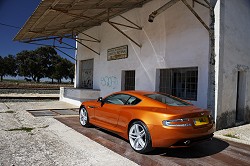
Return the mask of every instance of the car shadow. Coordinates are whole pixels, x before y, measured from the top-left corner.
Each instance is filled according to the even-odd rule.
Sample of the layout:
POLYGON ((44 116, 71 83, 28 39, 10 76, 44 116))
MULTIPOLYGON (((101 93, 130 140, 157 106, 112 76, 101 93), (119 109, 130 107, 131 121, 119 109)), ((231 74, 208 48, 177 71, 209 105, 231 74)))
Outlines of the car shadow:
POLYGON ((128 140, 127 140, 120 136, 114 133, 104 129, 97 127, 93 126, 94 129, 95 127, 95 129, 107 134, 114 137, 118 139, 120 139, 128 143, 129 143, 128 140))
MULTIPOLYGON (((222 140, 216 138, 212 138, 212 140, 208 141, 200 142, 193 145, 189 147, 173 148, 157 148, 152 151, 148 153, 145 154, 148 155, 158 155, 168 157, 187 158, 199 158, 208 156, 216 154, 222 151, 228 147, 229 145, 228 143, 222 140)), ((101 128, 96 127, 92 127, 99 131, 107 134, 115 138, 119 139, 119 141, 114 141, 117 143, 121 144, 121 142, 123 142, 122 144, 124 148, 124 142, 128 143, 127 144, 127 148, 128 148, 132 149, 129 144, 128 140, 125 139, 111 132, 101 128)))
POLYGON ((159 155, 168 157, 187 158, 199 158, 208 156, 216 154, 222 151, 228 147, 229 145, 228 143, 222 140, 215 138, 214 138, 210 141, 206 141, 198 143, 190 147, 178 148, 157 148, 151 152, 146 154, 149 155, 159 155))

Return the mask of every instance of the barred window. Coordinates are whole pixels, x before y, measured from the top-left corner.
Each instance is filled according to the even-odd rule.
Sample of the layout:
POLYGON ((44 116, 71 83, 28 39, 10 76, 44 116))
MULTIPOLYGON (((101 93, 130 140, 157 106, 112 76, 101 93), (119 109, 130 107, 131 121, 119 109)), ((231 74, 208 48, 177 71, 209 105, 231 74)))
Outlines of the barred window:
POLYGON ((165 93, 181 98, 185 100, 197 100, 198 77, 198 67, 193 67, 189 68, 182 68, 164 69, 160 69, 160 80, 159 91, 165 93))
POLYGON ((125 76, 124 81, 125 79, 124 86, 124 90, 135 90, 135 70, 132 70, 128 71, 124 71, 124 78, 125 76))

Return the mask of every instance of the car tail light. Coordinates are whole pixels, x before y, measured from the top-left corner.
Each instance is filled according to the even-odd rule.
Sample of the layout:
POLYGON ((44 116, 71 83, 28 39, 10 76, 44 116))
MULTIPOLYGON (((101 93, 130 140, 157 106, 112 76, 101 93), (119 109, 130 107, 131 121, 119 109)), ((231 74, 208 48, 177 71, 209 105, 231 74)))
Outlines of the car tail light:
POLYGON ((191 126, 190 120, 187 118, 183 118, 181 119, 177 119, 169 120, 165 120, 162 122, 164 126, 172 126, 170 127, 174 126, 179 127, 184 127, 191 126))

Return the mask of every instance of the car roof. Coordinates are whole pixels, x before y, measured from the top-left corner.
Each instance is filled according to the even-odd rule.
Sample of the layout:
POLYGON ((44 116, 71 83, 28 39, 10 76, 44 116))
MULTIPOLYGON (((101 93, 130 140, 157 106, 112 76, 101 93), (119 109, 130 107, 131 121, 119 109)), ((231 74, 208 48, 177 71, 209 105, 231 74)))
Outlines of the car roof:
POLYGON ((149 106, 149 107, 153 105, 155 106, 159 106, 163 108, 165 108, 166 104, 160 102, 152 99, 146 96, 148 94, 159 94, 156 92, 151 91, 135 90, 130 90, 126 91, 121 91, 114 94, 127 94, 138 98, 144 101, 145 103, 143 104, 149 106))
POLYGON ((127 94, 135 96, 143 96, 147 94, 154 94, 158 92, 149 91, 137 90, 130 90, 126 91, 121 91, 116 93, 120 93, 127 94))

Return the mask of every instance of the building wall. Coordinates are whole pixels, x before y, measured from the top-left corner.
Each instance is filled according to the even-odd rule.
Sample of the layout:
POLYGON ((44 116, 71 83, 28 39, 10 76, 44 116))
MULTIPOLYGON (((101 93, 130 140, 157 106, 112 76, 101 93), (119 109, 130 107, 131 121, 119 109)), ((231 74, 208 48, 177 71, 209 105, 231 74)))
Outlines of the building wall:
POLYGON ((218 84, 217 89, 217 129, 229 127, 237 125, 236 117, 237 111, 243 111, 238 109, 237 108, 237 93, 239 89, 237 91, 238 77, 238 71, 242 72, 245 78, 243 81, 245 85, 238 85, 244 90, 240 95, 244 103, 243 118, 237 122, 250 122, 250 54, 249 50, 250 48, 250 7, 250 0, 221 0, 217 2, 217 7, 220 17, 216 19, 218 29, 216 45, 217 55, 217 80, 218 84))
MULTIPOLYGON (((86 33, 101 40, 101 43, 94 43, 84 42, 89 46, 101 54, 99 55, 95 54, 79 44, 77 52, 77 62, 79 65, 81 60, 94 59, 94 78, 93 89, 101 89, 101 96, 104 96, 112 92, 121 90, 121 76, 123 70, 135 70, 136 78, 135 88, 138 90, 147 90, 154 91, 158 89, 157 84, 156 70, 166 68, 198 67, 198 92, 197 101, 192 102, 200 107, 207 108, 208 72, 209 44, 209 36, 208 32, 183 3, 179 2, 156 17, 153 23, 148 23, 148 15, 166 3, 168 1, 162 0, 155 0, 146 4, 141 8, 134 9, 122 15, 137 24, 142 26, 143 30, 136 30, 125 27, 119 27, 127 34, 143 46, 141 48, 133 43, 107 23, 104 23, 100 26, 89 29, 86 33), (116 47, 128 44, 128 58, 117 60, 107 61, 107 49, 116 47)), ((208 25, 209 23, 209 10, 195 3, 195 9, 208 25)), ((129 24, 119 16, 111 20, 116 22, 129 24)), ((76 86, 79 87, 79 72, 77 72, 76 86)), ((85 38, 80 33, 79 38, 85 38)))

